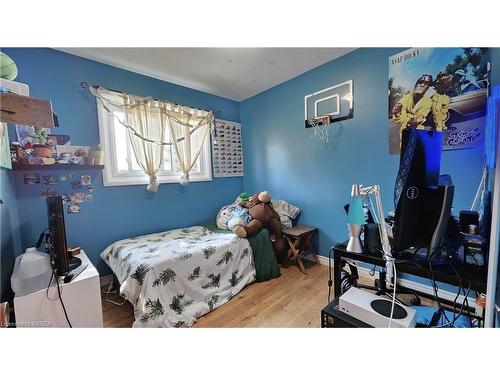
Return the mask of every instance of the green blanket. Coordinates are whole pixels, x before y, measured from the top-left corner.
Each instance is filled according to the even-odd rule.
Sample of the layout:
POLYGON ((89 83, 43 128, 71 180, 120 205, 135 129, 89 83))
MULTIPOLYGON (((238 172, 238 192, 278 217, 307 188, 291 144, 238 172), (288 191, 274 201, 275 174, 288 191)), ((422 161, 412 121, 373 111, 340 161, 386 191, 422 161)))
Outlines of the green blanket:
MULTIPOLYGON (((255 268, 256 270, 256 282, 265 281, 280 276, 280 269, 274 253, 267 229, 262 229, 257 235, 249 239, 253 254, 255 268)), ((229 231, 219 229, 214 223, 201 224, 211 231, 219 233, 228 233, 229 231)))

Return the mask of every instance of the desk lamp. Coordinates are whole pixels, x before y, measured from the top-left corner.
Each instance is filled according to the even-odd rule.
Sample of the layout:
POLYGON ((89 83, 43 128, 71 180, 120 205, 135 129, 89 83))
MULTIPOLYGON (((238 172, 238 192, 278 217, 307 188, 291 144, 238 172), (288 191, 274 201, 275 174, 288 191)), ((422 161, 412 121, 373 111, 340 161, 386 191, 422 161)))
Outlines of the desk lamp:
POLYGON ((364 212, 362 204, 362 198, 365 196, 369 198, 372 208, 372 213, 374 215, 379 228, 379 233, 387 269, 387 275, 390 281, 392 274, 392 268, 394 259, 392 257, 391 249, 385 224, 383 207, 382 205, 381 190, 379 185, 374 185, 366 187, 362 185, 353 185, 351 195, 351 204, 349 208, 348 219, 349 227, 351 231, 351 235, 347 249, 347 251, 360 252, 362 251, 357 251, 358 242, 361 250, 361 245, 359 239, 359 232, 356 231, 361 229, 361 225, 364 224, 364 212), (373 196, 375 202, 371 201, 373 196), (352 250, 349 249, 350 244, 352 250), (363 222, 359 219, 362 218, 363 222), (351 209, 353 210, 351 215, 351 209))
POLYGON ((350 236, 347 248, 346 250, 350 252, 357 253, 363 253, 362 245, 360 240, 360 236, 362 225, 366 223, 365 220, 365 213, 363 208, 362 197, 360 193, 361 185, 356 185, 356 184, 352 186, 351 199, 348 212, 347 221, 350 232, 350 236))

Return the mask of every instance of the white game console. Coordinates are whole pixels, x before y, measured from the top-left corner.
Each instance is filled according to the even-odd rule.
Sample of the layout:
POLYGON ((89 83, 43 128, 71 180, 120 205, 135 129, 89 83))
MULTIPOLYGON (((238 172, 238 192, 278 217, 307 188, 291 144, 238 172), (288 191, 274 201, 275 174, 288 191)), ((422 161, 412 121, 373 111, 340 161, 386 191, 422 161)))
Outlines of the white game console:
MULTIPOLYGON (((352 287, 339 297, 339 307, 340 311, 368 324, 373 327, 380 328, 387 328, 389 324, 392 302, 390 299, 367 292, 355 287, 352 287)), ((416 311, 409 307, 404 306, 396 302, 394 308, 394 312, 391 327, 398 328, 408 328, 415 327, 416 321, 416 311)))

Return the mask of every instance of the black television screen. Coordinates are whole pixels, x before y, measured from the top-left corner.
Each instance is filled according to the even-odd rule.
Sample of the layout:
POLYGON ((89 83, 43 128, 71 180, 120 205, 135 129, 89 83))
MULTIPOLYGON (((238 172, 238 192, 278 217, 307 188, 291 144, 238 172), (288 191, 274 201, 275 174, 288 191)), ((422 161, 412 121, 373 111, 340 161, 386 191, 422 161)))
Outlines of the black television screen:
POLYGON ((49 231, 48 248, 51 261, 51 265, 57 276, 65 276, 69 271, 65 225, 64 218, 63 204, 61 196, 55 196, 53 197, 47 197, 48 231, 49 231))

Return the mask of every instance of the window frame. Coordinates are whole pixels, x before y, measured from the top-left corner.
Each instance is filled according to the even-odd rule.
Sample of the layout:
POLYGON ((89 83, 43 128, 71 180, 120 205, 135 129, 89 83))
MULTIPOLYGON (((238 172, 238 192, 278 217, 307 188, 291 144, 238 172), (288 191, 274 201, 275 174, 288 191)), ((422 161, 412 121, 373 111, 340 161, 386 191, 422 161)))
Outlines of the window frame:
MULTIPOLYGON (((143 171, 139 172, 119 172, 116 159, 116 145, 114 131, 113 114, 109 113, 97 99, 96 99, 100 142, 103 146, 104 150, 104 163, 105 167, 102 171, 103 185, 104 187, 135 185, 145 185, 149 183, 149 177, 143 171)), ((200 152, 199 158, 200 172, 189 172, 190 182, 204 182, 213 180, 212 171, 211 132, 209 131, 205 140, 204 145, 200 152)), ((161 169, 157 175, 157 180, 160 184, 169 183, 178 183, 182 173, 175 172, 175 165, 173 165, 173 171, 168 171, 161 169)), ((127 145, 127 152, 130 157, 131 150, 127 145)), ((176 153, 172 150, 172 157, 176 153)), ((128 139, 126 144, 130 145, 128 139)))

